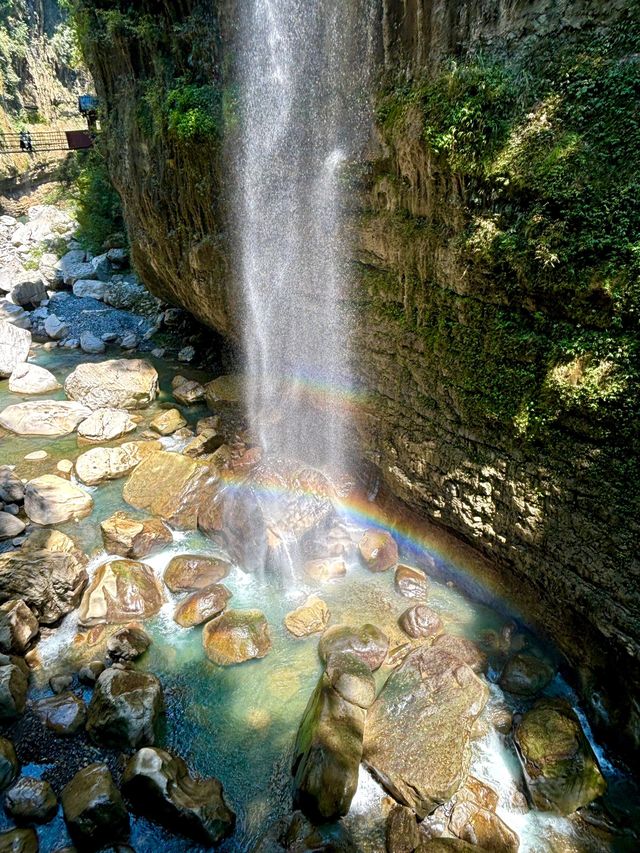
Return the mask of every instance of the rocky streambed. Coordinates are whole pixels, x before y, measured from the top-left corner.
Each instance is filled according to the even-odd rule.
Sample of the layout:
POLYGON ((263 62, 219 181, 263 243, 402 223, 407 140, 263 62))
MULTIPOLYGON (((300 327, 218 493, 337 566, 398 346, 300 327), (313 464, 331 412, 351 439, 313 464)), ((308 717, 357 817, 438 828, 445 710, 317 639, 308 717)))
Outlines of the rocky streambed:
POLYGON ((17 303, 25 271, 10 268, 0 343, 0 417, 2 464, 0 471, 0 783, 4 811, 0 817, 0 850, 120 849, 290 851, 316 850, 409 851, 598 851, 638 849, 635 781, 594 742, 558 655, 516 612, 482 586, 482 565, 425 526, 399 522, 353 485, 287 459, 265 459, 243 422, 241 377, 212 375, 161 356, 152 334, 137 335, 137 352, 124 346, 122 330, 144 318, 123 307, 121 333, 91 331, 100 344, 69 345, 69 336, 51 337, 51 304, 82 303, 67 316, 56 308, 56 321, 103 316, 97 276, 80 296, 76 280, 24 307, 17 303))

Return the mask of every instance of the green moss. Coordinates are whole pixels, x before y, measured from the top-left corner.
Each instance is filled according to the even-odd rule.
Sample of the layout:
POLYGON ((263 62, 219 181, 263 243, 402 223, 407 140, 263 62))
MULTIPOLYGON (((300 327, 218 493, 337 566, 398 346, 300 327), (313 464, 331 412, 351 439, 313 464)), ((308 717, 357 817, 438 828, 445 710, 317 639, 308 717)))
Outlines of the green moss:
POLYGON ((166 115, 168 131, 183 142, 196 142, 208 139, 217 139, 221 133, 222 115, 222 103, 220 90, 216 87, 209 85, 200 86, 179 81, 179 85, 171 89, 166 96, 166 115))

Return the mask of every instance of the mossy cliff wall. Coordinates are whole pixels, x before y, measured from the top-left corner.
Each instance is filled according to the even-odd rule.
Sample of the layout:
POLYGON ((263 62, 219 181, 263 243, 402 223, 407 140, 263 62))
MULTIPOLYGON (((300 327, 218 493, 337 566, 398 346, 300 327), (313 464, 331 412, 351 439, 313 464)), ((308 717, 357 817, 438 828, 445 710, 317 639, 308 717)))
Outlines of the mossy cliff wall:
MULTIPOLYGON (((380 5, 380 77, 375 138, 355 180, 352 214, 356 368, 366 402, 357 422, 363 448, 394 493, 477 547, 502 568, 510 586, 519 590, 579 668, 596 719, 609 715, 620 738, 640 744, 640 650, 638 410, 639 208, 640 141, 637 118, 640 30, 633 3, 478 0, 469 3, 385 0, 380 5)), ((113 0, 80 0, 80 19, 87 57, 106 110, 106 134, 113 177, 123 196, 135 263, 152 290, 182 305, 222 332, 233 334, 233 310, 225 238, 222 139, 233 125, 232 75, 224 79, 224 56, 232 68, 233 11, 219 3, 222 37, 207 2, 143 3, 134 17, 113 0)))

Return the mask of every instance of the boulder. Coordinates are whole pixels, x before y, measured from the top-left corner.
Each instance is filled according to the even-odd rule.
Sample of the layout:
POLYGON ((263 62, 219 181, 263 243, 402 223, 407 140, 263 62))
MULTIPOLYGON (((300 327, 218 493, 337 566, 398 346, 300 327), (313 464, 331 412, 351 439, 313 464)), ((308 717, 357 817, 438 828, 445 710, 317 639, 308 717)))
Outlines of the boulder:
POLYGON ((215 413, 221 406, 237 404, 242 402, 244 398, 244 380, 242 376, 238 375, 223 375, 207 383, 204 387, 204 393, 206 402, 209 408, 215 413))
POLYGON ((84 701, 68 690, 55 695, 41 700, 34 704, 34 711, 45 726, 56 734, 64 736, 72 735, 85 726, 87 711, 84 701))
POLYGON ((70 288, 77 280, 86 279, 94 279, 96 276, 90 261, 90 256, 84 250, 76 249, 68 252, 60 258, 56 265, 57 271, 57 279, 70 288))
POLYGON ((44 330, 48 337, 54 340, 61 340, 67 337, 70 333, 70 329, 68 325, 54 314, 49 314, 44 322, 44 330))
POLYGON ((24 498, 24 485, 23 483, 10 466, 0 466, 0 501, 6 504, 17 503, 21 503, 24 498))
POLYGON ((88 330, 84 330, 80 336, 80 347, 82 351, 88 354, 103 354, 106 350, 106 346, 103 340, 88 330))
POLYGON ((115 269, 125 269, 129 264, 128 252, 126 248, 119 247, 109 248, 106 254, 109 262, 115 269))
POLYGON ((134 660, 144 654, 151 644, 151 640, 147 633, 139 626, 133 625, 129 625, 115 632, 109 639, 107 643, 107 650, 109 655, 113 660, 126 661, 134 660))
POLYGON ((508 659, 500 676, 499 683, 503 690, 516 695, 531 697, 541 692, 551 681, 555 674, 554 669, 546 662, 532 655, 524 653, 517 653, 508 659))
POLYGON ((434 641, 434 645, 443 650, 470 666, 473 671, 477 673, 485 672, 488 665, 487 655, 479 649, 472 641, 462 637, 444 633, 438 636, 434 641))
POLYGON ((605 792, 606 784, 593 751, 582 729, 579 719, 568 703, 562 700, 541 700, 516 723, 514 730, 514 739, 531 799, 535 807, 544 811, 552 811, 562 815, 567 815, 588 804, 605 792))
POLYGON ((105 290, 105 284, 99 280, 79 279, 74 282, 72 289, 74 296, 81 298, 91 298, 95 300, 101 300, 104 298, 105 290))
POLYGON ((151 429, 163 436, 170 435, 186 425, 187 421, 183 417, 178 409, 173 408, 161 412, 152 419, 149 425, 151 429))
POLYGON ((220 616, 206 623, 203 630, 202 639, 205 652, 208 658, 219 665, 230 665, 265 656, 271 648, 271 640, 267 620, 260 610, 228 610, 220 616))
POLYGON ((396 565, 398 561, 398 548, 392 536, 386 531, 372 529, 365 531, 358 545, 359 552, 367 568, 373 572, 384 572, 396 565))
POLYGON ((79 364, 66 380, 64 387, 68 397, 80 402, 92 410, 108 407, 131 410, 145 408, 156 398, 158 390, 158 376, 154 367, 147 361, 140 359, 115 359, 100 362, 79 364))
POLYGON ((419 569, 404 565, 400 565, 396 568, 394 580, 394 585, 397 592, 404 597, 412 599, 425 600, 427 596, 428 588, 428 581, 424 572, 419 569))
POLYGON ((143 441, 139 442, 127 442, 115 447, 98 447, 92 448, 79 456, 76 460, 75 465, 76 474, 86 485, 95 485, 103 481, 117 479, 128 475, 141 462, 143 455, 142 447, 147 443, 143 441))
POLYGON ((201 779, 191 776, 184 761, 164 750, 152 747, 144 747, 134 754, 127 764, 123 778, 123 791, 136 810, 151 819, 161 822, 172 832, 181 832, 206 847, 219 844, 221 840, 232 832, 235 824, 235 816, 225 802, 221 783, 215 778, 201 779))
POLYGON ((133 620, 143 620, 158 613, 164 601, 163 592, 151 568, 143 563, 125 559, 118 559, 102 564, 97 570, 81 601, 78 616, 81 625, 89 627, 101 624, 125 624, 133 620))
POLYGON ((204 386, 198 382, 190 380, 183 376, 177 374, 172 381, 172 392, 175 399, 180 403, 186 405, 190 405, 196 403, 204 398, 204 386))
POLYGON ((12 539, 18 536, 24 531, 26 526, 24 522, 13 514, 5 511, 0 511, 0 541, 12 539))
POLYGON ((101 673, 97 680, 88 709, 87 732, 92 739, 106 746, 122 749, 135 749, 142 746, 153 745, 160 716, 164 710, 164 700, 160 682, 153 674, 124 668, 117 664, 101 673))
POLYGON ((387 817, 385 837, 386 845, 386 853, 412 853, 420 848, 423 837, 419 831, 415 813, 406 806, 396 804, 391 809, 387 817))
POLYGON ((0 318, 0 378, 10 377, 17 366, 25 362, 28 356, 32 338, 29 331, 5 320, 0 318))
POLYGON ((223 584, 214 584, 189 595, 178 605, 174 613, 174 621, 183 628, 193 627, 221 614, 224 610, 231 596, 229 591, 223 584))
POLYGON ((19 764, 13 743, 6 738, 0 736, 0 791, 4 790, 13 782, 17 775, 19 770, 19 764))
POLYGON ((37 832, 30 828, 21 828, 19 829, 13 829, 0 833, 0 849, 1 853, 38 853, 39 848, 37 832))
POLYGON ((9 663, 0 666, 0 722, 9 722, 15 719, 25 711, 28 683, 27 677, 19 666, 9 663))
POLYGON ((376 696, 376 689, 375 680, 370 669, 367 664, 350 652, 337 652, 329 656, 326 667, 326 673, 332 686, 340 696, 350 703, 366 709, 370 707, 376 696))
POLYGON ((389 646, 389 641, 387 637, 382 631, 372 624, 366 624, 357 628, 346 625, 340 624, 328 628, 321 637, 318 648, 318 652, 322 661, 326 663, 330 655, 340 652, 350 652, 365 662, 371 671, 377 670, 385 660, 389 646))
POLYGON ((45 823, 52 819, 57 810, 58 804, 55 794, 51 786, 46 780, 26 776, 20 778, 5 794, 5 811, 18 823, 28 822, 45 823))
POLYGON ((407 635, 413 639, 422 638, 428 638, 432 639, 442 633, 443 629, 442 621, 436 612, 422 604, 418 604, 404 611, 398 619, 398 623, 401 628, 407 635))
POLYGON ((75 402, 46 400, 47 401, 29 401, 9 406, 0 413, 0 426, 20 435, 63 436, 72 433, 77 427, 91 412, 85 407, 75 402))
POLYGON ((87 492, 58 476, 47 474, 29 481, 26 485, 24 505, 25 511, 30 520, 41 525, 61 524, 68 521, 80 519, 90 514, 93 508, 93 500, 87 492))
POLYGON ((11 375, 9 381, 9 390, 14 393, 19 394, 39 394, 48 393, 61 387, 53 374, 44 368, 34 364, 25 362, 16 366, 11 375))
POLYGON ((325 602, 317 596, 310 596, 302 605, 286 615, 284 619, 285 626, 290 633, 297 637, 305 637, 325 630, 330 618, 329 610, 325 602))
POLYGON ((8 654, 24 655, 31 642, 39 634, 39 624, 31 610, 22 599, 11 599, 0 606, 0 652, 8 654))
POLYGON ((167 587, 174 593, 191 592, 203 589, 224 579, 229 573, 231 567, 229 563, 218 558, 204 555, 196 555, 184 554, 172 558, 165 569, 163 579, 167 587))
POLYGON ((364 747, 364 762, 397 801, 412 808, 422 819, 439 804, 448 801, 461 786, 468 773, 471 755, 470 743, 473 726, 486 704, 489 693, 487 686, 467 665, 434 646, 419 648, 409 653, 397 669, 392 672, 378 697, 369 710, 364 747))
POLYGON ((33 612, 40 624, 53 625, 69 612, 77 607, 83 590, 87 582, 86 561, 75 549, 70 552, 43 549, 39 550, 27 540, 21 549, 0 555, 0 601, 7 601, 13 599, 22 599, 33 612))
POLYGON ((121 796, 106 765, 95 763, 80 770, 62 790, 61 799, 65 820, 70 834, 75 843, 82 849, 94 849, 101 848, 110 843, 126 840, 129 834, 129 818, 121 796))
POLYGON ((15 282, 11 290, 11 301, 20 306, 37 305, 48 298, 48 295, 45 283, 39 273, 26 273, 15 282))
POLYGON ((210 430, 202 432, 190 440, 183 448, 181 452, 186 456, 195 457, 205 454, 211 454, 220 448, 224 442, 223 438, 214 431, 210 430))
POLYGON ((292 768, 294 779, 294 803, 313 819, 331 821, 347 814, 357 788, 359 767, 362 755, 365 714, 364 709, 347 701, 336 691, 325 672, 321 677, 304 713, 296 738, 292 768))
POLYGON ((85 441, 95 443, 112 441, 136 429, 136 424, 126 410, 111 408, 99 408, 92 413, 78 426, 77 435, 85 441))
POLYGON ((173 536, 170 529, 158 518, 145 519, 141 520, 132 518, 122 511, 118 511, 100 524, 105 550, 110 553, 134 559, 139 559, 148 555, 169 545, 173 542, 173 536))
POLYGON ((322 583, 326 582, 345 575, 347 570, 345 561, 340 557, 328 557, 306 561, 304 565, 304 573, 308 579, 322 583))
POLYGON ((32 325, 30 312, 25 311, 22 307, 9 302, 0 300, 0 321, 10 324, 17 328, 25 330, 30 330, 32 325))

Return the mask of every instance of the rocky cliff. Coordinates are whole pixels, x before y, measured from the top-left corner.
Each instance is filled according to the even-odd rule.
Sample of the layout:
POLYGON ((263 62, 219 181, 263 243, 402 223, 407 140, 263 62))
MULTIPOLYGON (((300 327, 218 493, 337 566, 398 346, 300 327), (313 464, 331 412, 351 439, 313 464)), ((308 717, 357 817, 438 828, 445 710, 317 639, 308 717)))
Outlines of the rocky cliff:
MULTIPOLYGON (((638 259, 640 138, 636 118, 640 24, 632 3, 477 0, 471 3, 384 0, 379 9, 381 53, 375 141, 353 180, 354 302, 357 373, 367 402, 358 419, 362 448, 394 493, 489 556, 579 669, 595 721, 610 721, 620 739, 640 744, 640 592, 638 588, 638 259)), ((123 196, 135 264, 150 288, 227 334, 233 334, 232 276, 225 251, 224 140, 233 137, 232 10, 220 3, 216 21, 209 2, 141 3, 135 15, 125 3, 80 1, 77 14, 87 58, 108 114, 106 132, 114 181, 123 196)))

